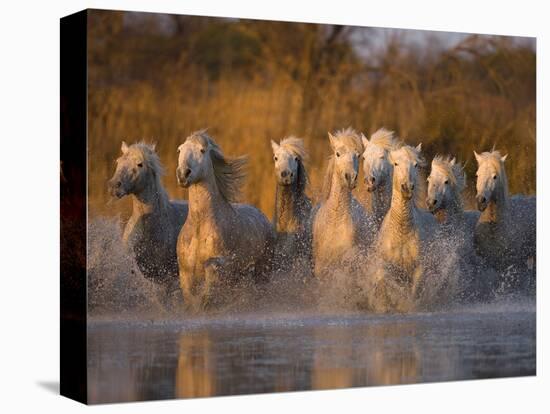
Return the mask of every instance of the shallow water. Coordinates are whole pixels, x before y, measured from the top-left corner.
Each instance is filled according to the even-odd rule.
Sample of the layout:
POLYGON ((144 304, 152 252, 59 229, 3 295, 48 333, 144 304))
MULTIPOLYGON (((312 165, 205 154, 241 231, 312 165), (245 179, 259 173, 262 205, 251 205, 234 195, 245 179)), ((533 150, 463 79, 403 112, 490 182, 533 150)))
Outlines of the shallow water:
POLYGON ((536 375, 536 320, 534 303, 515 302, 473 306, 446 312, 402 315, 381 315, 347 314, 342 315, 284 314, 266 316, 248 315, 163 321, 137 322, 104 319, 92 321, 88 329, 88 385, 90 403, 99 403, 320 389, 533 375, 536 375))

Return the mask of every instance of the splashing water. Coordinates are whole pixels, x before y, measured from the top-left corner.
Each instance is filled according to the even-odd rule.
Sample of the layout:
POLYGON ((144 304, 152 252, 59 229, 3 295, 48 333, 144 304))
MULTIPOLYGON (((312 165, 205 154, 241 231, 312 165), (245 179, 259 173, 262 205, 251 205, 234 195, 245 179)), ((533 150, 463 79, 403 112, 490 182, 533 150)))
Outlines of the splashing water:
MULTIPOLYGON (((275 313, 351 313, 371 310, 371 302, 376 300, 374 287, 371 282, 373 273, 380 264, 379 260, 371 254, 351 250, 337 267, 329 270, 329 277, 319 281, 312 274, 310 264, 303 261, 294 264, 291 269, 276 269, 269 275, 267 283, 259 285, 245 284, 229 289, 223 293, 227 296, 215 310, 210 310, 207 314, 248 313, 264 314, 275 313)), ((88 256, 88 306, 90 317, 100 319, 171 319, 191 316, 186 314, 181 301, 166 303, 166 289, 142 276, 135 261, 122 244, 122 224, 119 218, 96 217, 89 223, 88 256)), ((512 295, 525 296, 523 292, 510 291, 509 273, 515 278, 523 277, 514 270, 509 270, 502 278, 478 260, 470 260, 463 236, 444 237, 439 235, 428 247, 429 254, 423 257, 424 280, 413 308, 417 311, 428 311, 447 310, 465 302, 488 303, 512 295)), ((394 300, 404 300, 406 296, 403 284, 389 280, 390 294, 394 296, 394 300)))

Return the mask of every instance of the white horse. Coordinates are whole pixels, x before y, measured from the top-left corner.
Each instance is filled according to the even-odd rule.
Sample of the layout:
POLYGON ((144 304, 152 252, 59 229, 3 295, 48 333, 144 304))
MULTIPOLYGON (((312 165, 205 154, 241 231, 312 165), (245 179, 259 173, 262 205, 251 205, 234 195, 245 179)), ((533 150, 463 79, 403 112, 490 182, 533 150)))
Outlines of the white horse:
MULTIPOLYGON (((509 197, 507 178, 504 166, 507 155, 502 156, 499 151, 494 150, 480 154, 474 153, 478 164, 476 188, 477 192, 476 199, 478 208, 481 213, 475 229, 474 243, 478 254, 487 259, 494 268, 501 271, 517 270, 521 272, 525 271, 534 277, 534 263, 536 256, 536 198, 521 196, 509 197)), ((521 273, 519 279, 511 282, 525 288, 535 281, 525 274, 521 273)))
POLYGON ((124 229, 123 242, 134 254, 140 270, 146 278, 166 285, 170 289, 177 288, 178 270, 176 252, 176 244, 178 235, 188 213, 188 206, 186 202, 178 201, 170 201, 161 183, 161 177, 164 172, 159 158, 155 150, 155 146, 143 143, 137 143, 129 146, 123 141, 121 148, 122 154, 116 161, 116 170, 109 183, 109 188, 112 195, 121 198, 128 195, 132 197, 133 205, 132 214, 124 229))
POLYGON ((361 205, 352 195, 352 191, 357 185, 359 158, 363 150, 360 136, 353 129, 349 128, 338 132, 334 135, 328 134, 333 154, 330 158, 324 181, 322 199, 313 219, 313 245, 314 267, 316 276, 322 276, 330 266, 339 264, 345 256, 358 247, 367 245, 372 230, 368 225, 368 220, 365 212, 361 205))
POLYGON ((229 159, 225 157, 217 143, 202 129, 190 135, 178 149, 179 157, 176 174, 179 185, 189 189, 189 216, 180 233, 177 247, 181 288, 187 305, 196 310, 226 298, 220 297, 226 289, 241 283, 248 283, 263 277, 265 270, 264 265, 269 262, 274 236, 272 226, 265 216, 256 208, 249 205, 233 203, 239 195, 241 185, 245 175, 243 171, 246 159, 242 158, 229 159))
POLYGON ((392 191, 392 185, 393 167, 389 160, 389 152, 398 147, 398 141, 393 132, 382 128, 371 135, 370 140, 362 135, 362 142, 365 149, 362 155, 363 159, 364 180, 367 192, 362 200, 364 207, 372 218, 378 228, 381 224, 390 206, 392 191))
POLYGON ((450 157, 436 156, 432 161, 430 174, 428 178, 428 192, 426 204, 439 223, 438 245, 442 244, 447 253, 445 260, 453 256, 457 262, 459 274, 453 275, 448 272, 444 280, 445 275, 440 275, 440 279, 450 283, 455 283, 450 289, 454 289, 455 299, 469 300, 473 299, 477 300, 489 298, 494 292, 496 275, 476 253, 474 247, 474 231, 480 215, 479 211, 465 210, 463 204, 462 193, 466 186, 466 176, 462 165, 450 157), (460 294, 456 295, 459 289, 460 294))
POLYGON ((433 238, 436 222, 432 215, 418 207, 418 169, 426 163, 421 155, 421 143, 416 148, 406 145, 390 152, 389 159, 393 165, 392 196, 390 208, 384 219, 379 232, 376 246, 377 256, 380 262, 376 268, 370 306, 376 310, 386 311, 391 309, 403 311, 409 310, 413 307, 418 287, 422 281, 425 269, 422 259, 428 248, 429 241, 433 238))
POLYGON ((277 236, 276 249, 277 261, 287 263, 296 258, 303 258, 309 261, 311 254, 311 238, 310 219, 312 206, 311 201, 305 192, 308 181, 306 170, 304 164, 307 159, 307 153, 302 139, 290 136, 278 143, 271 141, 275 171, 277 181, 273 225, 277 236))

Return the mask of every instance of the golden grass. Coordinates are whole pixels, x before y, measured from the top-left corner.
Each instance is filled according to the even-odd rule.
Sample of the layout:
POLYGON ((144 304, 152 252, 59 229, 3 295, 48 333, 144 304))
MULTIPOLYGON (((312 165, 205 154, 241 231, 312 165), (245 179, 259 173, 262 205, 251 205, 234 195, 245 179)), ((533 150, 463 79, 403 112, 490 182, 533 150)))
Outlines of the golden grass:
POLYGON ((89 204, 91 214, 129 214, 131 208, 128 199, 110 203, 106 185, 114 170, 114 162, 120 152, 121 141, 133 142, 144 139, 157 142, 157 149, 167 172, 164 183, 171 198, 186 198, 186 192, 176 185, 177 148, 189 133, 206 127, 226 154, 234 156, 248 154, 250 159, 243 201, 256 205, 270 218, 273 212, 275 187, 270 139, 279 140, 288 134, 303 137, 310 155, 309 173, 314 194, 319 189, 329 151, 327 132, 350 126, 368 135, 383 126, 394 131, 409 144, 423 143, 423 150, 429 162, 436 153, 453 155, 466 164, 468 193, 473 193, 475 166, 472 150, 486 151, 495 144, 505 153, 510 153, 506 166, 512 193, 535 193, 535 54, 530 50, 497 42, 492 51, 478 54, 475 44, 470 48, 474 57, 465 58, 459 48, 426 62, 411 60, 414 53, 395 52, 395 46, 382 53, 374 70, 350 60, 341 61, 328 78, 325 72, 317 77, 295 78, 269 64, 263 72, 251 77, 229 72, 213 79, 191 64, 159 75, 152 67, 150 76, 110 82, 101 79, 110 67, 92 62, 89 89, 89 204))

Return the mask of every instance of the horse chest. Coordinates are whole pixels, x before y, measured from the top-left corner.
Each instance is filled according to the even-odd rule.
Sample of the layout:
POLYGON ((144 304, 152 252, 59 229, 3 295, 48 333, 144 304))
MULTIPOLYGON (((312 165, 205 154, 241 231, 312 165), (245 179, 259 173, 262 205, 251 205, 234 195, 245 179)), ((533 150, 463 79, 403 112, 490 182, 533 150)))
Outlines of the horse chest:
POLYGON ((185 250, 184 260, 189 267, 193 267, 199 266, 211 257, 219 256, 223 255, 224 245, 223 241, 219 236, 217 231, 209 223, 205 222, 197 226, 190 225, 189 228, 185 228, 184 240, 185 250))
POLYGON ((316 222, 316 230, 314 236, 314 243, 317 256, 321 257, 325 255, 328 256, 338 256, 343 254, 353 246, 354 242, 354 235, 353 224, 351 218, 332 223, 330 220, 326 220, 321 216, 316 222), (328 225, 330 226, 330 231, 324 227, 328 225))
POLYGON ((414 232, 412 233, 405 234, 400 237, 388 238, 383 243, 383 256, 386 261, 403 267, 408 267, 416 263, 420 253, 420 239, 418 233, 414 232))

